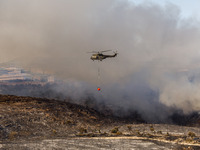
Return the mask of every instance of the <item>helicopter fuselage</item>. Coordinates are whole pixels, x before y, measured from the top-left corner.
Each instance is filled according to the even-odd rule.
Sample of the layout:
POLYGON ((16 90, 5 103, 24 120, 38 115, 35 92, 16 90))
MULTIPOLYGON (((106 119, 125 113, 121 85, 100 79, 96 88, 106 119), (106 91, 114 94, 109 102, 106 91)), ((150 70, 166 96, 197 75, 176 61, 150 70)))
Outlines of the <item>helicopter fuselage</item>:
POLYGON ((110 57, 116 57, 117 55, 117 53, 116 53, 112 55, 106 55, 99 53, 101 54, 93 54, 91 57, 92 60, 95 61, 93 60, 98 60, 102 61, 102 60, 107 58, 110 57))

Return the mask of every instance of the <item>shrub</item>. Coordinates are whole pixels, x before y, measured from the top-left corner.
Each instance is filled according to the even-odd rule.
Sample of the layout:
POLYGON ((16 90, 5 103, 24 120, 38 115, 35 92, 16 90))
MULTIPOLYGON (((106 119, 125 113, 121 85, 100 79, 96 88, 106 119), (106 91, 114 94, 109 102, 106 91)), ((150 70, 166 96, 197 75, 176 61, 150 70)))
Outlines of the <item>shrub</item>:
POLYGON ((52 131, 53 135, 57 134, 57 132, 54 128, 52 131))
POLYGON ((156 130, 154 129, 153 125, 150 126, 150 131, 152 131, 152 132, 156 130))
POLYGON ((112 129, 111 132, 112 133, 117 133, 119 131, 118 127, 116 127, 112 129))
POLYGON ((132 127, 129 125, 127 125, 128 130, 131 131, 132 131, 132 127))
POLYGON ((187 143, 189 143, 193 142, 193 139, 191 137, 187 137, 186 140, 187 143))
POLYGON ((95 120, 96 120, 98 119, 94 116, 90 116, 90 119, 95 120))
POLYGON ((157 134, 162 134, 162 131, 157 131, 157 134))
POLYGON ((15 138, 17 136, 18 132, 13 131, 9 133, 9 139, 11 140, 15 138))
POLYGON ((197 135, 193 132, 188 132, 188 136, 193 137, 195 137, 197 135))
POLYGON ((79 130, 81 134, 86 133, 87 133, 87 129, 85 128, 80 128, 79 130))
POLYGON ((148 133, 147 132, 147 136, 150 138, 154 137, 153 136, 152 134, 148 133))
POLYGON ((117 131, 116 135, 122 135, 122 133, 123 132, 117 131))
POLYGON ((167 131, 166 136, 170 136, 170 135, 167 131))
POLYGON ((137 135, 140 136, 144 135, 139 131, 137 131, 137 135))
POLYGON ((68 120, 66 122, 67 125, 72 124, 72 121, 68 120))

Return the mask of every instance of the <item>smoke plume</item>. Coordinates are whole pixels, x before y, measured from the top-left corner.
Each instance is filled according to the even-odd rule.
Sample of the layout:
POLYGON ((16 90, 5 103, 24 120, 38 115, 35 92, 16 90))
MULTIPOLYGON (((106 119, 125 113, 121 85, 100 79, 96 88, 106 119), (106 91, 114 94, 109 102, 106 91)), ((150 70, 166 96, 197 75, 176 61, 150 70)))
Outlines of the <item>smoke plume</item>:
POLYGON ((181 10, 176 6, 172 4, 167 4, 163 7, 150 3, 145 3, 137 5, 127 0, 56 0, 36 0, 32 1, 22 0, 0 0, 0 43, 1 61, 4 62, 11 60, 19 61, 24 67, 42 71, 52 74, 61 79, 66 80, 70 85, 58 89, 65 93, 77 97, 83 97, 85 93, 91 94, 99 101, 105 102, 114 110, 120 109, 124 114, 131 110, 136 110, 149 119, 157 118, 161 120, 166 118, 174 108, 179 109, 186 113, 200 110, 200 96, 199 92, 200 82, 200 43, 200 32, 198 20, 190 18, 184 19, 180 17, 181 10), (85 52, 92 51, 106 50, 111 49, 118 50, 119 54, 118 58, 108 59, 98 63, 90 60, 90 55, 85 52), (102 93, 97 93, 96 89, 97 83, 97 72, 98 64, 100 68, 102 93))

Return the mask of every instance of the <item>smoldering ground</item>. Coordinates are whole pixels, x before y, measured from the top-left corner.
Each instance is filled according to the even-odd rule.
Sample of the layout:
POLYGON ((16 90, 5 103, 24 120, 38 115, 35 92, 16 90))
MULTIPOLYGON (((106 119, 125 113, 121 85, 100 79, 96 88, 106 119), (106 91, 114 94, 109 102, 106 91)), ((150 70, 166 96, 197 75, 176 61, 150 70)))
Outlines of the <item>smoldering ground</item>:
POLYGON ((156 118, 163 119, 170 115, 171 109, 179 109, 186 113, 200 110, 200 95, 198 91, 200 86, 199 77, 200 55, 199 51, 200 47, 200 36, 199 21, 191 17, 184 19, 180 17, 181 11, 178 6, 168 3, 164 7, 151 3, 144 3, 137 5, 127 0, 66 0, 68 1, 61 0, 55 1, 51 0, 35 1, 19 0, 15 1, 9 0, 0 0, 0 48, 2 61, 15 60, 19 61, 24 67, 34 70, 42 70, 66 81, 71 85, 55 87, 55 89, 78 99, 88 93, 99 101, 109 104, 114 110, 120 108, 124 114, 131 110, 136 110, 148 118, 156 118), (89 59, 90 55, 86 54, 87 51, 100 50, 106 49, 117 49, 120 55, 117 58, 106 60, 100 63, 102 94, 96 92, 97 81, 97 62, 93 62, 89 59))

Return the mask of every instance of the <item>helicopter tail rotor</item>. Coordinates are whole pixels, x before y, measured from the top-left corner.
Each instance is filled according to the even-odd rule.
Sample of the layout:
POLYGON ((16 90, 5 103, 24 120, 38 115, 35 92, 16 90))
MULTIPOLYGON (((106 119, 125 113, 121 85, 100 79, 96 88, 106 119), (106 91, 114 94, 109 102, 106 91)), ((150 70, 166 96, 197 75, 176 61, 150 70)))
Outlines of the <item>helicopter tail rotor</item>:
POLYGON ((114 53, 117 57, 118 53, 119 55, 118 51, 114 51, 114 53))

